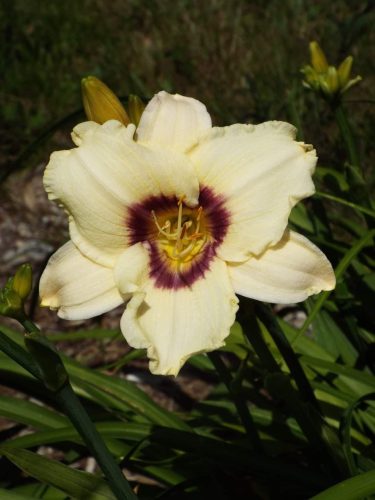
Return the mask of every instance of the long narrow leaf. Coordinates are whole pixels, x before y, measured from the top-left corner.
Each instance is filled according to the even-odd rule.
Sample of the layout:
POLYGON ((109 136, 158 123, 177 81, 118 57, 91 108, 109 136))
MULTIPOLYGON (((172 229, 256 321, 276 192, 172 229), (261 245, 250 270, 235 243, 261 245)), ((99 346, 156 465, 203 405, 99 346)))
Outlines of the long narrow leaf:
POLYGON ((74 498, 90 498, 90 500, 114 500, 115 498, 113 494, 104 480, 97 476, 73 469, 60 463, 26 450, 20 449, 8 449, 2 446, 0 453, 5 456, 18 467, 28 474, 37 479, 53 486, 63 491, 74 498))
POLYGON ((375 469, 341 482, 331 487, 310 499, 312 500, 335 500, 339 499, 352 500, 362 500, 375 493, 375 469))

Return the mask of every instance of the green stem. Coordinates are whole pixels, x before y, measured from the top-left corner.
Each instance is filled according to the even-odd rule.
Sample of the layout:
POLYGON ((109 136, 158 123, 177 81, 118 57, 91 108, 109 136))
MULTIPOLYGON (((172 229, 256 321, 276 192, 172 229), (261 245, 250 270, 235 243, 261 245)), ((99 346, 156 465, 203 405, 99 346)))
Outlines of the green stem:
POLYGON ((25 330, 29 333, 39 333, 40 331, 38 327, 30 320, 26 317, 19 319, 19 321, 25 330))
POLYGON ((296 355, 290 345, 286 337, 279 326, 274 316, 269 309, 261 304, 257 304, 257 314, 268 330, 272 338, 284 359, 289 369, 291 374, 294 379, 302 397, 306 402, 310 402, 319 411, 319 406, 314 394, 313 390, 302 368, 296 355))
POLYGON ((335 117, 340 130, 341 135, 345 143, 350 161, 351 165, 356 168, 356 170, 360 171, 360 160, 358 151, 353 133, 344 108, 343 108, 342 104, 338 104, 335 110, 335 117))
POLYGON ((232 378, 219 353, 215 352, 210 352, 208 356, 218 372, 220 378, 225 385, 236 407, 239 416, 255 450, 263 454, 263 446, 261 441, 259 435, 248 408, 246 402, 239 393, 234 392, 232 388, 232 378))
POLYGON ((32 357, 29 353, 1 331, 0 328, 0 350, 2 351, 36 378, 39 380, 42 380, 42 375, 38 366, 32 357))
POLYGON ((87 447, 92 454, 96 459, 112 490, 119 500, 134 500, 138 498, 134 493, 118 465, 108 450, 101 436, 90 419, 85 409, 68 382, 55 395, 56 399, 59 403, 81 436, 87 447))

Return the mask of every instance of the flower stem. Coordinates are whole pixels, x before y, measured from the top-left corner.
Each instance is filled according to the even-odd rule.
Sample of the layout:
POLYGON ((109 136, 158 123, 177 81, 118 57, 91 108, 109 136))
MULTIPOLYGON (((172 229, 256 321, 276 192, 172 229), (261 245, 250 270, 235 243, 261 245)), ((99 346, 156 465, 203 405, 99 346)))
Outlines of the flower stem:
POLYGON ((311 386, 305 374, 297 357, 284 334, 276 321, 275 317, 267 307, 261 304, 257 304, 256 310, 259 318, 267 328, 272 338, 284 359, 295 381, 301 395, 304 400, 311 403, 319 411, 319 406, 311 386))
POLYGON ((90 419, 84 407, 77 396, 74 392, 70 383, 66 383, 55 395, 56 399, 67 415, 81 436, 89 450, 96 459, 112 490, 119 500, 132 500, 137 498, 121 470, 113 457, 107 448, 101 436, 90 419))
POLYGON ((360 174, 362 178, 360 159, 357 147, 355 138, 351 127, 345 110, 341 103, 335 107, 335 115, 336 121, 340 130, 341 135, 344 141, 351 164, 360 174))
POLYGON ((0 350, 3 352, 36 378, 39 380, 42 380, 42 375, 37 364, 29 353, 10 338, 2 331, 0 326, 0 350))
POLYGON ((254 449, 258 452, 263 453, 263 446, 261 441, 259 435, 248 408, 246 402, 239 393, 233 391, 232 384, 232 378, 229 371, 223 361, 220 354, 217 352, 211 352, 207 354, 218 373, 220 378, 225 385, 236 407, 238 414, 247 433, 253 445, 254 449))
POLYGON ((137 499, 124 475, 113 457, 107 448, 101 436, 94 425, 81 402, 72 389, 67 372, 59 355, 55 349, 40 332, 36 325, 26 317, 22 317, 19 321, 29 334, 25 339, 26 344, 33 355, 31 355, 1 332, 0 333, 0 348, 8 355, 42 382, 43 382, 47 389, 51 390, 55 398, 82 438, 91 454, 95 457, 113 492, 118 500, 133 500, 137 499))
MULTIPOLYGON (((351 188, 350 193, 352 200, 357 203, 370 208, 372 207, 371 199, 368 193, 366 183, 363 174, 363 170, 361 167, 359 151, 358 150, 355 137, 346 112, 341 102, 334 106, 335 117, 348 154, 350 165, 347 166, 347 177, 351 188)), ((365 212, 364 215, 366 221, 369 228, 374 226, 373 220, 365 212)))

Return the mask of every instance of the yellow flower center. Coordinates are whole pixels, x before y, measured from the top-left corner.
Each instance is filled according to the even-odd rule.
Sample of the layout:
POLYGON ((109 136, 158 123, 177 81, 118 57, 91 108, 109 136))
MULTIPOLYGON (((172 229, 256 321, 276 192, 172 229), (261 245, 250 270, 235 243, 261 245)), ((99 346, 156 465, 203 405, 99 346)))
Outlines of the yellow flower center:
POLYGON ((203 210, 201 206, 196 209, 192 209, 183 205, 184 196, 177 201, 178 211, 158 217, 153 209, 151 213, 158 232, 157 239, 165 253, 171 259, 180 262, 188 262, 201 252, 204 247, 207 240, 207 235, 203 218, 203 210))

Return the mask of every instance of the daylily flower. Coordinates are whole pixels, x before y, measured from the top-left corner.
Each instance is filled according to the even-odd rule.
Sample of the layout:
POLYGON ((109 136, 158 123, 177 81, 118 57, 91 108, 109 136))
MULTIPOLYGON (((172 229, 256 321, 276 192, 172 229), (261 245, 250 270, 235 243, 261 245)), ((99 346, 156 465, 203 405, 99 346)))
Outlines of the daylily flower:
POLYGON ((316 154, 312 147, 295 141, 295 128, 287 123, 271 121, 258 125, 234 125, 222 128, 212 127, 210 117, 204 105, 195 99, 161 92, 149 102, 143 113, 138 128, 112 120, 100 125, 94 122, 84 122, 75 127, 72 136, 77 148, 53 153, 44 175, 44 184, 51 200, 57 200, 68 213, 71 239, 52 256, 41 279, 40 290, 42 305, 57 309, 60 317, 73 320, 93 317, 127 302, 121 321, 121 329, 130 346, 147 349, 152 373, 176 375, 185 361, 194 354, 213 350, 223 346, 238 309, 236 293, 259 300, 277 303, 299 302, 320 291, 333 289, 335 282, 333 270, 325 255, 305 237, 287 229, 288 217, 293 206, 300 200, 315 193, 311 177, 316 163, 316 154))

